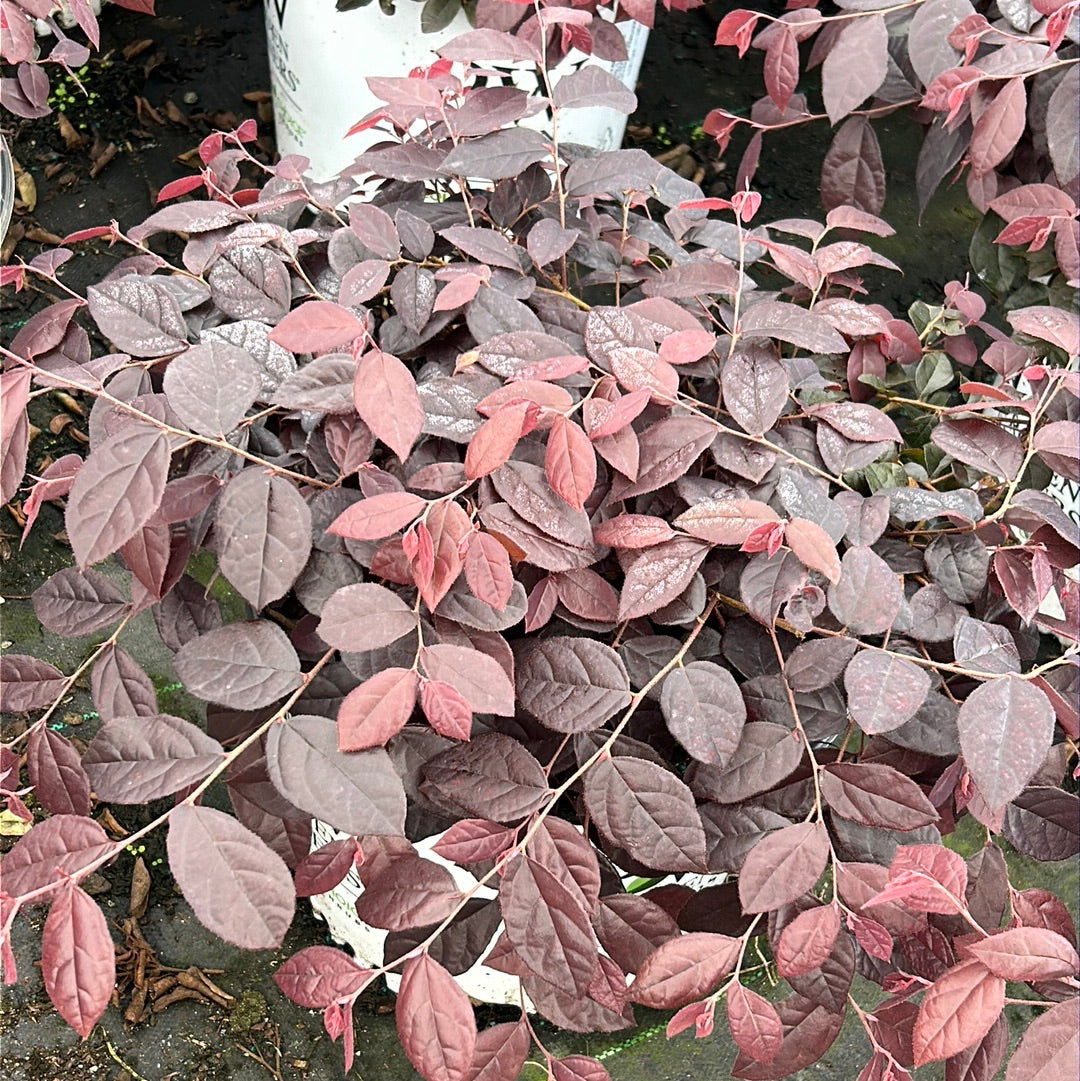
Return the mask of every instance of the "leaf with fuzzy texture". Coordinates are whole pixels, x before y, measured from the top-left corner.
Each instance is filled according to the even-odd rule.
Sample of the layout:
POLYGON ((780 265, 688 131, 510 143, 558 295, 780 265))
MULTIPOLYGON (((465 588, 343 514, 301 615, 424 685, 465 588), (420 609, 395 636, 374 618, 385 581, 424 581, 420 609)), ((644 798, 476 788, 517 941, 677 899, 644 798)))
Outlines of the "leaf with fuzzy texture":
POLYGON ((170 449, 168 435, 146 424, 132 422, 95 447, 75 477, 68 499, 65 522, 77 563, 83 568, 100 561, 114 552, 149 520, 161 501, 168 476, 170 449))
POLYGON ((966 864, 961 856, 939 845, 918 844, 901 846, 897 849, 888 871, 888 880, 883 890, 863 903, 865 907, 872 908, 897 900, 902 901, 904 906, 915 911, 953 915, 963 907, 968 878, 966 864))
POLYGON ((233 623, 191 639, 182 646, 174 658, 175 670, 189 692, 208 701, 233 708, 256 709, 270 704, 297 687, 300 682, 300 668, 297 654, 284 632, 274 624, 263 621, 233 623))
POLYGON ((813 887, 824 869, 829 857, 828 836, 821 822, 804 822, 778 830, 762 839, 748 854, 739 875, 739 896, 744 911, 749 913, 764 912, 789 903, 813 887))
POLYGON ((167 842, 169 868, 200 922, 220 937, 243 949, 270 949, 279 946, 291 922, 296 902, 292 880, 284 861, 255 834, 230 816, 207 807, 181 804, 170 815, 167 842))
POLYGON ((867 15, 844 24, 827 55, 822 66, 823 99, 830 122, 834 125, 876 92, 885 80, 888 70, 888 32, 883 15, 867 15))
POLYGON ((422 514, 427 505, 427 501, 410 492, 384 492, 353 503, 327 527, 327 533, 355 540, 381 540, 406 527, 422 514))
POLYGON ((290 311, 269 333, 269 340, 293 353, 323 353, 348 344, 364 332, 364 326, 349 310, 333 302, 322 300, 311 300, 290 311))
POLYGON ((886 191, 886 179, 881 150, 874 128, 865 116, 849 116, 837 131, 822 164, 820 187, 822 204, 830 210, 849 205, 869 214, 879 214, 884 206, 886 191))
POLYGON ((311 551, 311 512, 293 481, 249 467, 234 476, 219 497, 215 522, 215 534, 220 542, 218 560, 221 571, 242 596, 257 610, 284 596, 304 569, 311 551))
POLYGON ((963 954, 979 961, 994 974, 1008 981, 1020 982, 1075 977, 1080 966, 1080 959, 1074 946, 1060 934, 1048 929, 1022 926, 1005 930, 965 946, 963 954))
POLYGON ((675 531, 663 519, 649 515, 631 514, 621 514, 594 527, 593 536, 596 543, 616 548, 631 549, 651 548, 676 536, 675 531))
POLYGON ((523 1019, 517 1022, 508 1022, 488 1027, 478 1033, 469 1081, 507 1081, 518 1076, 524 1066, 531 1043, 531 1037, 526 1021, 523 1019))
POLYGON ((588 916, 579 904, 575 889, 549 868, 526 856, 513 863, 507 871, 500 889, 500 906, 509 939, 519 957, 537 975, 556 986, 571 989, 578 995, 586 995, 598 964, 598 949, 588 916))
POLYGON ((91 688, 94 705, 103 723, 116 717, 127 716, 150 716, 158 712, 156 691, 149 677, 134 659, 120 647, 115 645, 105 650, 91 671, 91 688))
POLYGON ((728 989, 726 1000, 728 1022, 733 1041, 741 1052, 755 1061, 768 1064, 775 1058, 783 1039, 783 1030, 780 1018, 772 1004, 767 999, 736 982, 728 989))
POLYGON ((493 859, 508 848, 513 842, 516 835, 514 831, 496 823, 483 819, 463 819, 456 822, 438 838, 431 851, 455 863, 464 864, 493 859))
POLYGON ((474 712, 512 717, 515 713, 515 692, 513 684, 498 661, 477 649, 450 644, 438 644, 424 647, 420 650, 419 660, 429 678, 450 684, 459 692, 474 712))
POLYGON ((422 771, 421 792, 441 806, 453 807, 467 815, 483 815, 498 822, 514 822, 538 809, 546 802, 550 794, 546 775, 536 758, 517 740, 498 732, 490 732, 436 755, 427 762, 422 771))
POLYGON ((919 1066, 931 1061, 943 1060, 971 1046, 986 1034, 997 1019, 1004 1006, 1005 981, 992 973, 977 960, 961 961, 932 984, 923 997, 913 1031, 914 1063, 919 1066))
POLYGON ((629 678, 622 660, 609 645, 590 638, 555 637, 529 643, 518 656, 516 675, 517 696, 521 706, 549 728, 563 733, 584 732, 597 728, 630 702, 629 678))
POLYGON ((981 418, 946 419, 937 424, 931 435, 931 441, 940 449, 954 458, 984 473, 1010 480, 1014 478, 1024 463, 1024 449, 1019 439, 1000 425, 981 418))
POLYGON ((1024 78, 1019 77, 1008 80, 976 120, 969 145, 969 155, 974 178, 980 178, 989 173, 1009 155, 1024 132, 1026 121, 1027 97, 1024 78))
POLYGON ((799 994, 795 994, 777 1003, 776 1010, 781 1022, 783 1036, 775 1055, 767 1064, 755 1061, 743 1052, 738 1055, 732 1068, 732 1077, 752 1081, 770 1081, 787 1078, 817 1061, 832 1044, 839 1034, 844 1017, 799 994))
POLYGON ((678 537, 670 541, 654 546, 637 557, 626 572, 620 596, 618 618, 620 622, 651 614, 676 599, 690 583, 709 551, 708 545, 694 538, 678 537))
MULTIPOLYGON (((187 330, 181 310, 171 295, 149 278, 135 274, 129 274, 123 277, 103 282, 87 288, 87 303, 91 314, 104 336, 122 351, 136 357, 158 357, 183 350, 187 345, 187 330)), ((182 209, 178 206, 158 213, 182 209)))
POLYGON ((363 652, 387 646, 416 628, 418 616, 399 596, 383 586, 373 583, 358 583, 336 590, 324 603, 318 630, 319 635, 327 644, 349 652, 363 652))
POLYGON ((401 781, 385 751, 375 748, 358 753, 344 753, 338 747, 338 729, 331 719, 312 715, 293 715, 287 722, 273 725, 266 736, 266 759, 269 775, 276 789, 296 807, 328 822, 337 829, 353 836, 399 836, 404 830, 405 796, 401 781))
POLYGON ((472 726, 472 708, 461 692, 449 683, 437 680, 424 679, 420 686, 420 702, 423 713, 435 731, 449 739, 466 740, 470 738, 472 726))
POLYGON ((425 1081, 469 1081, 477 1039, 476 1021, 468 997, 444 968, 425 953, 406 962, 395 1010, 399 1039, 410 1061, 425 1081))
POLYGON ((859 652, 850 662, 844 672, 844 686, 848 696, 848 708, 853 720, 869 735, 887 732, 899 727, 916 714, 931 689, 931 680, 925 670, 911 662, 876 649, 866 649, 859 652))
POLYGON ((79 877, 94 862, 108 855, 113 847, 104 831, 98 823, 84 816, 59 814, 37 824, 21 837, 6 855, 3 862, 4 888, 9 897, 16 898, 56 883, 60 875, 79 877))
POLYGON ((99 799, 122 804, 146 803, 181 790, 199 781, 224 760, 224 751, 220 744, 188 721, 165 714, 150 716, 118 717, 104 723, 81 759, 99 799))
POLYGON ((415 381, 409 370, 397 357, 374 348, 359 358, 354 381, 354 402, 358 414, 376 436, 384 443, 404 462, 425 424, 425 413, 418 394, 415 381))
POLYGON ((838 582, 841 575, 841 563, 832 538, 820 525, 805 519, 796 517, 791 519, 785 527, 785 542, 803 565, 822 574, 832 583, 838 582))
POLYGON ((380 671, 349 692, 340 707, 337 716, 339 749, 343 751, 359 751, 382 746, 402 729, 411 716, 415 706, 418 678, 415 670, 396 667, 388 667, 380 671))
POLYGON ((672 670, 664 679, 661 689, 661 709, 669 729, 691 756, 699 761, 722 767, 728 763, 737 749, 746 719, 746 708, 739 688, 729 671, 710 661, 696 661, 672 670))
POLYGON ((830 585, 828 592, 828 605, 834 616, 854 633, 860 635, 880 634, 889 629, 900 610, 903 599, 903 592, 898 578, 880 556, 867 547, 858 546, 847 549, 841 561, 841 576, 837 583, 830 585))
POLYGON ((595 486, 597 472, 595 452, 589 438, 579 426, 563 416, 556 416, 548 436, 545 454, 545 474, 551 487, 569 505, 580 512, 595 486))
POLYGON ((481 424, 470 440, 465 454, 465 474, 468 480, 476 480, 495 471, 509 459, 524 431, 531 404, 523 400, 506 405, 481 424))
POLYGON ((1080 1060, 1080 1038, 1076 1022, 1076 1003, 1073 998, 1055 1005, 1032 1021, 1025 1031, 1008 1067, 1005 1081, 1073 1081, 1078 1075, 1077 1065, 1080 1060))
POLYGON ((778 973, 786 978, 800 976, 817 968, 830 956, 840 930, 840 913, 837 905, 829 904, 810 908, 802 912, 783 928, 776 946, 775 956, 778 973))
POLYGON ((961 705, 957 720, 961 747, 965 762, 980 792, 992 808, 1003 807, 1018 796, 1042 764, 1050 748, 1054 729, 1054 711, 1045 694, 1030 683, 1012 674, 979 685, 961 705))
POLYGON ((461 573, 464 562, 462 543, 472 530, 472 525, 467 514, 455 501, 439 501, 432 505, 427 516, 427 526, 432 542, 433 566, 431 576, 420 588, 421 597, 430 611, 434 611, 449 591, 461 573))
POLYGON ((372 873, 355 904, 356 915, 363 923, 395 933, 438 923, 452 914, 464 900, 450 871, 444 866, 411 853, 404 853, 392 857, 372 873))
POLYGON ((349 838, 344 840, 328 842, 313 850, 298 863, 294 870, 294 880, 297 897, 315 896, 333 889, 340 884, 354 867, 359 850, 355 838, 349 838))
POLYGON ((274 982, 290 1000, 307 1009, 322 1009, 359 992, 374 976, 373 971, 360 967, 346 952, 327 946, 310 946, 290 956, 274 973, 274 982))
POLYGON ((52 904, 43 929, 41 966, 44 985, 59 1014, 84 1040, 107 1008, 115 980, 115 951, 105 918, 98 904, 76 885, 67 882, 60 890, 52 904))
POLYGON ((10 713, 25 712, 46 707, 65 686, 66 680, 62 673, 53 666, 37 658, 25 655, 7 653, 0 658, 0 709, 10 713))
POLYGON ((639 758, 619 756, 598 760, 585 775, 584 792, 586 805, 599 830, 613 843, 622 847, 647 867, 664 871, 702 871, 706 866, 705 835, 691 792, 683 782, 659 765, 639 758))
POLYGON ((492 535, 484 532, 478 532, 470 535, 464 561, 464 571, 467 584, 475 597, 499 611, 504 611, 513 591, 514 579, 509 555, 505 547, 492 535))
POLYGON ((256 399, 261 387, 261 373, 251 355, 241 348, 224 341, 212 339, 194 346, 171 361, 165 371, 163 386, 171 407, 182 421, 198 433, 221 438, 234 430, 256 399))
POLYGON ((780 521, 779 515, 765 503, 751 499, 734 499, 720 498, 697 503, 675 519, 674 525, 695 537, 713 544, 722 545, 742 545, 753 531, 763 525, 780 521))
POLYGON ((650 1008, 663 1009, 676 1008, 701 997, 713 990, 734 967, 739 955, 740 940, 725 935, 700 932, 681 935, 662 944, 646 959, 629 991, 632 1000, 650 1008))
POLYGON ((834 813, 867 826, 902 831, 911 830, 938 822, 938 812, 915 782, 889 766, 876 763, 845 762, 827 765, 822 771, 820 779, 822 795, 834 813))
MULTIPOLYGON (((30 730, 27 746, 27 765, 30 781, 37 799, 51 814, 89 815, 91 806, 90 799, 91 785, 78 752, 68 739, 47 727, 35 727, 30 730)), ((18 787, 9 783, 8 788, 18 787)))

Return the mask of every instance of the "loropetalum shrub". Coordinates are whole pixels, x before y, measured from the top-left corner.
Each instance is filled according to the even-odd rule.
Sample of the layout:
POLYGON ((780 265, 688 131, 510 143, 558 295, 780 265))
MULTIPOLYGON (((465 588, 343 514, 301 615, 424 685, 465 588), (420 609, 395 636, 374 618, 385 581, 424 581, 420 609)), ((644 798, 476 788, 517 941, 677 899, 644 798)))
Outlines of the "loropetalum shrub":
POLYGON ((421 133, 368 152, 355 171, 378 179, 305 184, 300 159, 284 159, 257 190, 237 191, 252 127, 202 142, 204 199, 171 204, 136 226, 83 230, 134 251, 81 298, 61 282, 67 247, 2 271, 8 285, 33 279, 56 297, 3 349, 4 501, 24 483, 28 398, 59 386, 92 399, 89 454, 63 457, 27 486, 27 530, 43 500, 62 498, 76 565, 53 574, 32 596, 41 624, 62 636, 109 633, 72 673, 26 655, 3 658, 3 708, 35 716, 0 752, 6 805, 29 821, 19 767, 45 816, 3 858, 5 979, 16 978, 8 933, 20 912, 46 903, 41 973, 60 1014, 84 1037, 107 1006, 115 972, 106 918, 79 883, 152 829, 166 828, 169 869, 200 921, 227 941, 253 950, 279 945, 300 897, 327 891, 355 866, 364 884, 358 915, 389 933, 386 966, 368 969, 329 945, 300 950, 276 974, 284 994, 323 1015, 351 1062, 353 1002, 384 971, 403 972, 396 1013, 404 1050, 426 1081, 514 1080, 533 1045, 555 1081, 599 1081, 607 1071, 587 1055, 553 1059, 523 1014, 482 1031, 454 978, 496 941, 486 963, 516 976, 538 1013, 569 1030, 613 1032, 634 1024, 633 1004, 675 1010, 668 1031, 709 1035, 719 1003, 739 1049, 735 1077, 782 1078, 821 1057, 853 1009, 870 1040, 863 1081, 906 1078, 920 1064, 945 1059, 950 1077, 992 1078, 1008 1048, 1004 1005, 1021 999, 1040 1008, 1009 1063, 1009 1081, 1062 1076, 1075 1065, 1077 966, 1072 919, 1052 892, 1010 886, 1005 851, 1056 861, 1076 853, 1076 644, 1075 526, 1043 488, 1054 473, 1076 479, 1077 318, 1051 306, 1011 311, 1009 334, 987 320, 982 299, 958 282, 900 314, 861 294, 857 272, 891 228, 873 213, 837 206, 824 219, 755 223, 756 193, 715 200, 638 150, 594 154, 557 143, 559 112, 597 99, 634 107, 615 80, 587 70, 563 79, 554 93, 556 139, 507 126, 534 106, 520 89, 473 85, 493 61, 537 59, 520 39, 484 29, 457 39, 430 70, 390 83, 388 107, 421 133), (120 643, 131 618, 150 610, 186 690, 207 702, 205 724, 160 713, 152 683, 120 643), (101 727, 83 755, 47 724, 76 680, 88 674, 101 727), (99 805, 143 804, 175 796, 146 826, 114 841, 91 815, 99 805), (436 851, 498 892, 490 902, 468 894, 411 843, 439 833, 436 851), (746 985, 746 972, 760 952, 791 988, 773 1004, 746 985), (968 860, 948 846, 958 819, 971 816, 985 842, 968 860), (687 871, 727 876, 703 889, 654 881, 687 871), (308 854, 313 817, 347 835, 308 854), (856 971, 882 989, 876 1004, 849 997, 856 971), (234 814, 202 802, 213 784, 225 789, 234 814), (122 583, 95 566, 118 557, 129 573, 122 583), (223 622, 222 597, 249 617, 223 622))

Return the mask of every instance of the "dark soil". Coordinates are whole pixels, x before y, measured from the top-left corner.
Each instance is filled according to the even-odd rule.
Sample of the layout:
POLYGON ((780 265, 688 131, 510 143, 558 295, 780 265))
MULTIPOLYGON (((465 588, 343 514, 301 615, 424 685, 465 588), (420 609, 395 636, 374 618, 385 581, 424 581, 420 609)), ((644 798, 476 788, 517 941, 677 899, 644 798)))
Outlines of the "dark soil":
MULTIPOLYGON (((159 187, 197 168, 193 150, 206 133, 254 117, 260 121, 260 151, 273 154, 262 7, 259 0, 158 0, 154 18, 110 7, 102 18, 102 48, 84 79, 93 101, 67 96, 66 129, 57 118, 3 124, 15 158, 34 179, 36 202, 18 207, 0 262, 31 259, 71 231, 116 221, 129 226, 152 212, 159 187)), ((144 852, 128 853, 94 881, 120 944, 135 857, 140 855, 152 873, 148 909, 138 925, 156 964, 175 970, 196 967, 232 998, 226 1005, 189 999, 176 1001, 138 1026, 123 1021, 129 998, 120 998, 84 1043, 51 1010, 37 969, 42 911, 17 921, 14 941, 20 980, 4 992, 0 1013, 4 1077, 10 1080, 195 1081, 339 1077, 342 1052, 325 1037, 318 1014, 289 1004, 272 983, 272 972, 295 949, 326 941, 323 927, 303 902, 284 946, 273 953, 243 954, 203 930, 177 894, 162 862, 162 837, 151 837, 144 852)), ((745 113, 761 88, 760 72, 736 65, 735 53, 712 46, 719 9, 705 8, 679 17, 659 12, 639 87, 639 109, 630 122, 628 145, 640 145, 701 182, 709 195, 729 195, 741 151, 737 140, 723 162, 699 125, 713 106, 745 113)), ((944 196, 931 210, 932 230, 917 231, 910 193, 917 133, 912 127, 890 168, 890 201, 884 215, 904 230, 924 269, 890 283, 884 301, 904 306, 921 293, 935 301, 945 281, 964 275, 971 222, 944 196)), ((50 574, 69 562, 59 511, 47 503, 27 549, 18 553, 18 525, 6 516, 0 528, 0 554, 4 561, 4 643, 62 664, 60 649, 82 649, 82 643, 61 643, 37 628, 25 598, 50 574)), ((816 186, 828 132, 809 129, 780 147, 767 144, 756 186, 764 194, 763 220, 785 216, 820 216, 816 186)), ((393 996, 369 990, 357 1010, 357 1076, 369 1081, 415 1077, 398 1046, 391 1018, 393 996)), ((608 1064, 613 1077, 705 1080, 728 1075, 700 1042, 666 1055, 661 1037, 637 1066, 608 1064)), ((31 445, 31 470, 80 446, 85 417, 54 394, 37 399, 33 421, 41 431, 31 445)), ((64 269, 64 280, 76 290, 101 277, 122 252, 84 243, 64 269)), ((68 735, 88 740, 94 731, 88 695, 75 695, 62 719, 68 735)), ((0 300, 0 325, 8 338, 28 315, 35 298, 29 290, 0 300)), ((114 812, 129 829, 139 827, 139 810, 119 807, 114 812)), ((594 1053, 617 1042, 609 1039, 573 1046, 594 1053)), ((906 267, 912 263, 896 246, 885 253, 906 267)), ((620 1047, 654 1036, 648 1027, 620 1047)), ((836 1081, 858 1069, 836 1065, 836 1081)), ((140 645, 138 630, 128 648, 140 645)))

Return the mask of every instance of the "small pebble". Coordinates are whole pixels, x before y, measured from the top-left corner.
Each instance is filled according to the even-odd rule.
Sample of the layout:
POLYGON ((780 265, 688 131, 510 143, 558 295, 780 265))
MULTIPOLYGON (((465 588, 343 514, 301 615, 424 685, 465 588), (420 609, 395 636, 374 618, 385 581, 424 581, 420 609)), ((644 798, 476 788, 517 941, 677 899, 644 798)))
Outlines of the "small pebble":
POLYGON ((195 105, 198 101, 198 94, 194 91, 188 91, 183 94, 182 99, 183 103, 187 105, 195 105))

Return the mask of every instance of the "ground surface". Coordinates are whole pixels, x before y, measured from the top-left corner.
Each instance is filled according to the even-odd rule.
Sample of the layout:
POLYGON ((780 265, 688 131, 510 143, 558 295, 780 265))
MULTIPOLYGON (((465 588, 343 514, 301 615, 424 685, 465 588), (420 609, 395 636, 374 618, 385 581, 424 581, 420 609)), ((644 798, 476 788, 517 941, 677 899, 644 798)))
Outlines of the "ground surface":
MULTIPOLYGON (((181 998, 136 1027, 124 1022, 130 987, 83 1044, 55 1015, 45 997, 37 968, 41 914, 17 924, 18 981, 0 1000, 0 1062, 9 1081, 121 1081, 245 1081, 340 1077, 340 1050, 324 1036, 319 1015, 288 1004, 271 981, 280 960, 304 945, 325 942, 323 928, 304 905, 281 951, 252 955, 233 950, 199 927, 160 863, 162 838, 149 838, 145 852, 128 853, 94 882, 120 943, 133 940, 145 963, 167 976, 192 968, 224 993, 216 1001, 181 998), (125 936, 133 867, 139 855, 151 872, 147 914, 125 936)), ((232 127, 247 117, 260 118, 266 154, 272 151, 266 101, 269 82, 259 0, 158 0, 154 19, 112 9, 103 16, 103 61, 93 61, 86 81, 95 103, 69 107, 67 135, 54 118, 4 128, 20 166, 31 175, 0 261, 9 262, 12 250, 27 260, 65 233, 116 219, 128 225, 148 215, 159 186, 193 171, 183 157, 215 126, 232 127)), ((726 165, 695 131, 712 106, 744 111, 760 88, 760 76, 738 83, 733 51, 712 49, 716 14, 707 9, 662 21, 650 42, 630 137, 681 169, 702 174, 708 194, 727 195, 738 158, 738 143, 726 165)), ((3 646, 44 657, 69 672, 83 658, 87 642, 44 635, 26 600, 33 589, 69 560, 69 550, 53 536, 63 528, 58 509, 47 504, 28 548, 17 554, 17 532, 9 518, 0 525, 3 566, 3 646)), ((654 1014, 620 1042, 609 1037, 575 1038, 542 1028, 552 1050, 599 1053, 616 1081, 712 1081, 727 1077, 733 1051, 720 1035, 696 1043, 687 1033, 668 1045, 654 1014)), ((963 274, 970 220, 946 198, 936 204, 916 245, 925 256, 918 269, 893 287, 899 305, 924 292, 933 301, 948 278, 963 274)), ((781 162, 767 143, 759 185, 765 197, 764 219, 815 213, 822 133, 811 133, 781 162)), ((390 994, 368 992, 357 1015, 357 1077, 367 1081, 415 1078, 397 1043, 390 994)), ((31 449, 31 469, 76 447, 70 434, 82 423, 63 403, 44 398, 34 419, 41 432, 31 449)), ((827 1081, 848 1081, 865 1058, 864 1040, 852 1032, 805 1076, 827 1081)), ((148 622, 132 624, 122 642, 169 692, 173 674, 148 622)), ((914 220, 909 181, 915 153, 902 152, 890 165, 890 221, 914 220)), ((76 289, 102 274, 101 263, 117 256, 89 245, 68 266, 65 279, 76 289)), ((66 735, 89 738, 93 731, 86 694, 73 696, 61 718, 66 735)), ((0 320, 8 337, 28 311, 26 294, 1 300, 0 320)), ((132 808, 115 810, 128 829, 141 824, 132 808)), ((186 703, 175 701, 169 710, 182 713, 186 703)))

